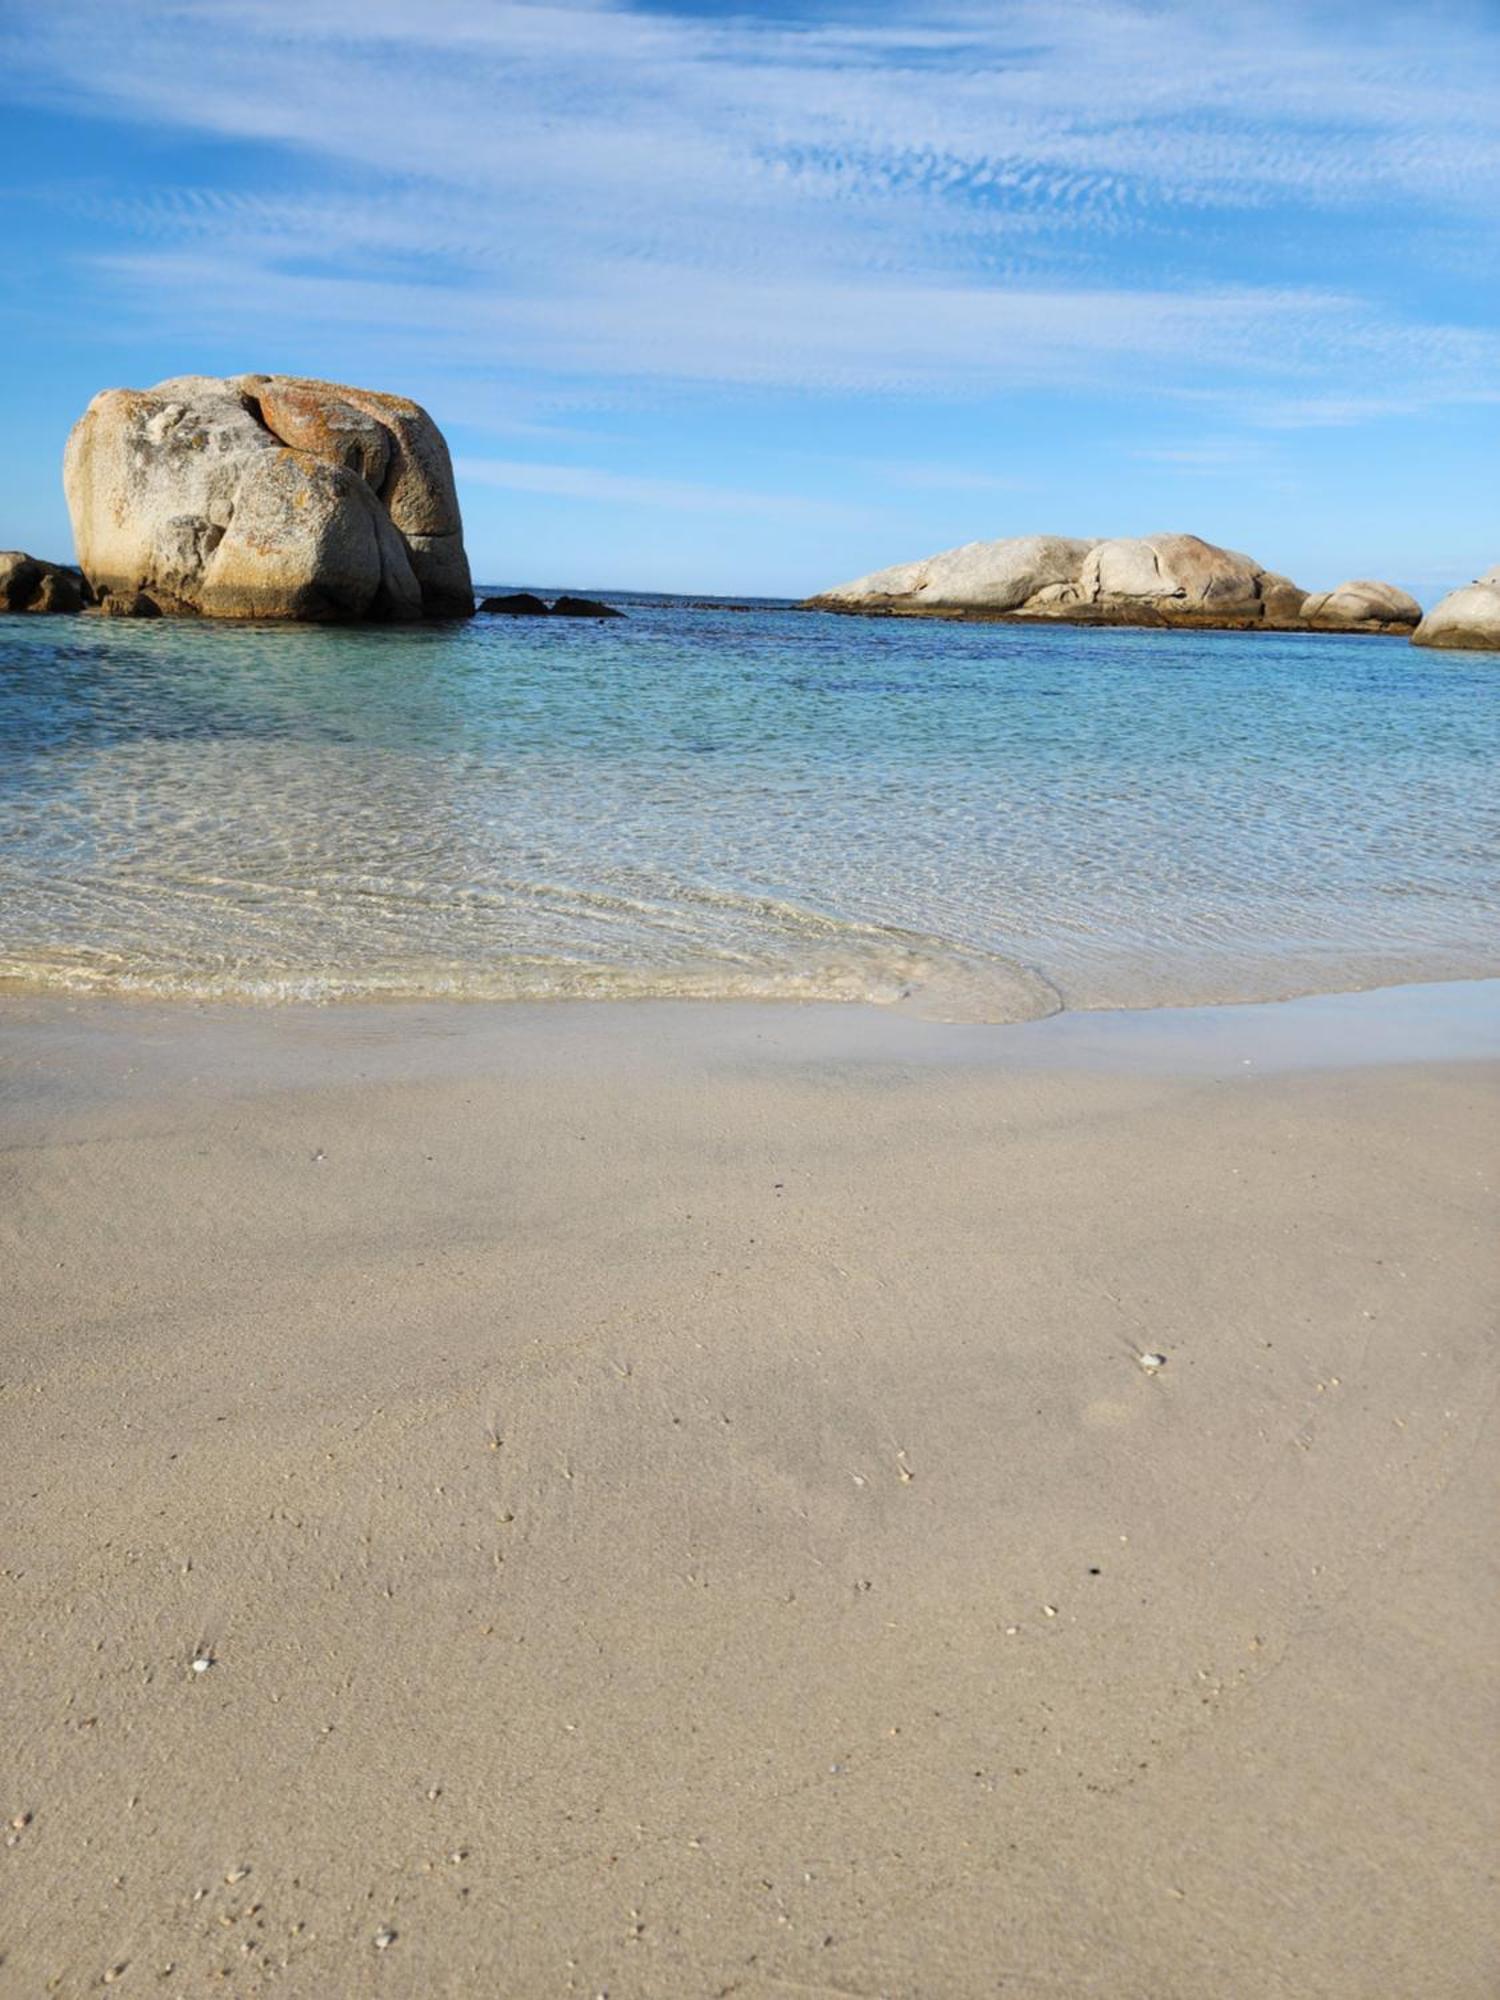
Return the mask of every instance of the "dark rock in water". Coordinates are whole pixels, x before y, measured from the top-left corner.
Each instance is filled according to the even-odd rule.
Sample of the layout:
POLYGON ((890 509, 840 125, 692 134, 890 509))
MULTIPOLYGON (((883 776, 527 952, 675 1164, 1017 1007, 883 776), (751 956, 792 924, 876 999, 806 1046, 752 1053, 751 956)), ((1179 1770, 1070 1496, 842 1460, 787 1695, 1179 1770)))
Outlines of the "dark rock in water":
MULTIPOLYGON (((113 617, 144 618, 156 618, 163 615, 163 608, 155 599, 143 592, 128 593, 107 592, 98 598, 95 610, 99 615, 113 617)), ((187 615, 179 605, 176 609, 180 615, 187 615)))
POLYGON ((0 610, 33 613, 78 613, 91 601, 91 593, 81 571, 17 551, 0 552, 0 610))
POLYGON ((598 601, 562 595, 552 605, 552 616, 602 619, 623 617, 623 613, 598 601))
POLYGON ((521 592, 504 595, 486 597, 480 603, 478 609, 480 613, 516 616, 549 616, 548 607, 545 602, 533 594, 521 592))

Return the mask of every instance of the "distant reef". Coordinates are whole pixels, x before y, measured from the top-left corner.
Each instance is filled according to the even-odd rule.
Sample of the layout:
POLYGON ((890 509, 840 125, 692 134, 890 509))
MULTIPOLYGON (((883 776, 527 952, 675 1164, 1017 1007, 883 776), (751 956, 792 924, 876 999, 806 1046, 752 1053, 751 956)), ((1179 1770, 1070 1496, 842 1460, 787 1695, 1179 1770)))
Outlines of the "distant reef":
POLYGON ((879 571, 807 599, 808 608, 863 614, 1247 630, 1384 632, 1410 634, 1423 616, 1416 601, 1390 584, 1360 580, 1314 595, 1250 557, 1184 533, 1090 541, 1044 535, 971 543, 921 560, 879 571))
POLYGON ((1415 644, 1440 648, 1500 651, 1500 566, 1496 566, 1472 583, 1451 592, 1426 614, 1413 635, 1415 644))
POLYGON ((118 615, 195 614, 218 618, 335 621, 469 617, 475 608, 449 451, 437 426, 419 405, 399 396, 291 376, 253 374, 230 377, 182 376, 145 390, 109 389, 94 398, 67 440, 63 481, 79 559, 99 611, 118 615))

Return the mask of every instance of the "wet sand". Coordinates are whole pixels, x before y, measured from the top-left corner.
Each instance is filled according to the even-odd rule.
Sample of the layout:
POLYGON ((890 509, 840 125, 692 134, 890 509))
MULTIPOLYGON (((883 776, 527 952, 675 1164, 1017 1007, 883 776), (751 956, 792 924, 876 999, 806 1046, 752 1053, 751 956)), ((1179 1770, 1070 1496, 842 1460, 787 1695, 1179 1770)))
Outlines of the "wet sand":
POLYGON ((1500 1975, 1491 1881, 1497 1848, 1494 1352, 1500 1024, 1492 985, 1251 1008, 946 1031, 860 1009, 692 1007, 198 1009, 7 999, 0 1006, 0 1263, 5 1271, 0 1406, 1 1994, 274 1991, 298 1995, 1104 1995, 1109 2000, 1491 1994, 1500 1975))

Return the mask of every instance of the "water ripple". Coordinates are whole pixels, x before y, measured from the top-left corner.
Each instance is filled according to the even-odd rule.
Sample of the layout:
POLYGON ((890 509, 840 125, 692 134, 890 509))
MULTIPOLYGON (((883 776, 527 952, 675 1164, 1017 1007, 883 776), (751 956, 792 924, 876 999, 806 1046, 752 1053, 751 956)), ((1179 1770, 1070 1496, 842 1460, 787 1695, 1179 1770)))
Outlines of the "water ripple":
POLYGON ((644 601, 620 624, 329 631, 9 618, 0 620, 0 980, 74 989, 243 998, 632 996, 863 998, 961 1018, 1024 1018, 1056 1007, 1228 999, 1500 970, 1500 659, 1429 654, 1386 640, 871 623, 765 608, 732 617, 644 601))

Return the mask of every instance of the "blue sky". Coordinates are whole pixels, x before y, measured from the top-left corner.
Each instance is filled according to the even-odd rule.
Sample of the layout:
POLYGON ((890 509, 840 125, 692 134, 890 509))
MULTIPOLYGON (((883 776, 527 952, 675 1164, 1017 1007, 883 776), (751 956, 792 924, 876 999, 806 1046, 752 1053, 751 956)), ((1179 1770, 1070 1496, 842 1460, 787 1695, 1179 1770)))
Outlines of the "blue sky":
POLYGON ((1184 528, 1249 551, 1312 588, 1358 574, 1393 578, 1426 599, 1500 560, 1500 1, 1359 6, 1115 0, 745 5, 376 0, 13 0, 0 11, 0 113, 8 245, 0 286, 6 345, 0 543, 55 555, 70 545, 57 468, 66 431, 95 389, 187 372, 290 371, 404 391, 430 407, 453 444, 475 573, 486 580, 796 594, 959 541, 1038 530, 1090 535, 1184 528))

